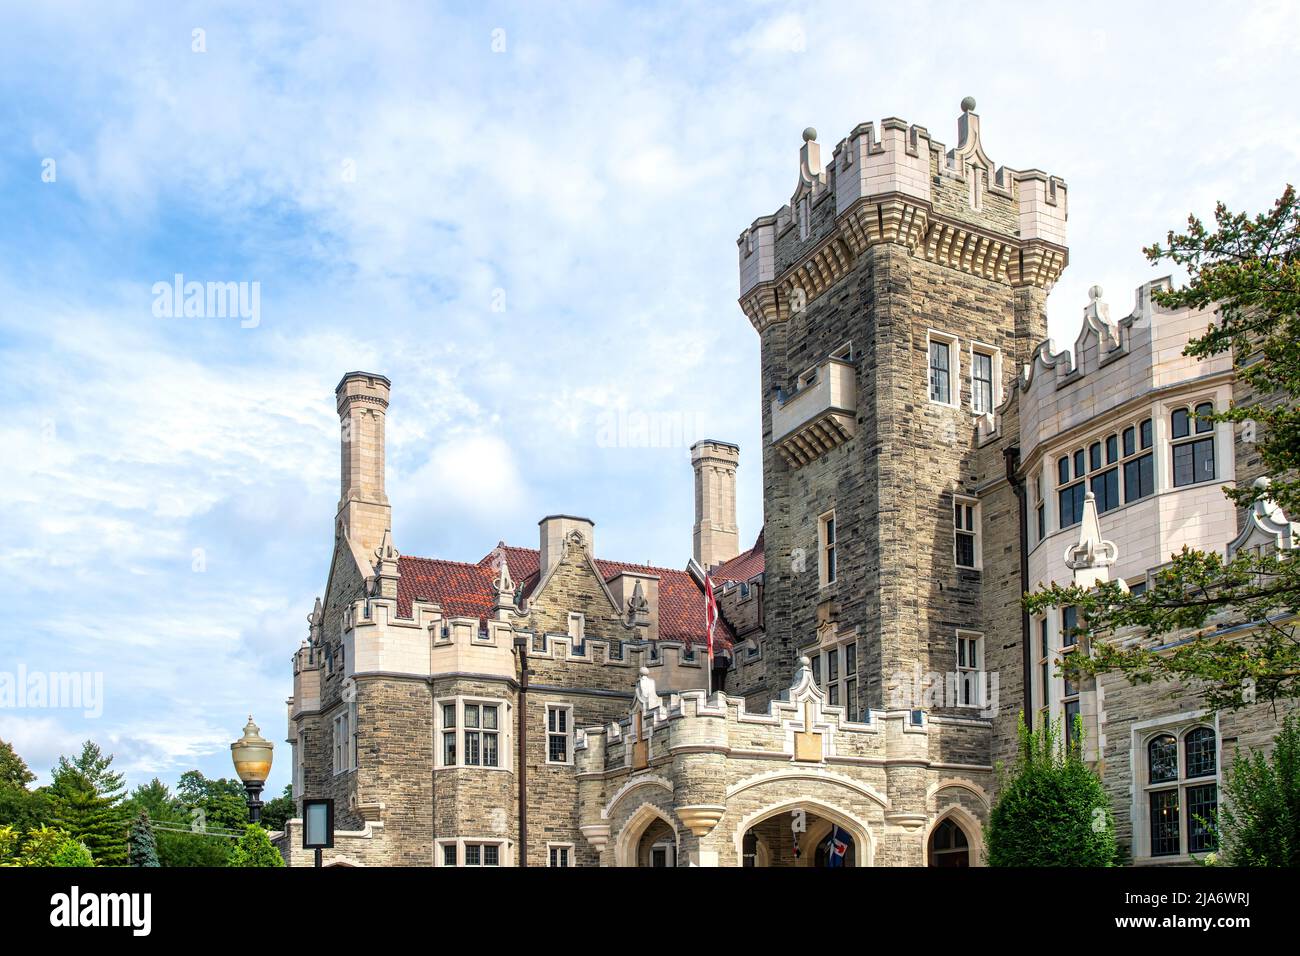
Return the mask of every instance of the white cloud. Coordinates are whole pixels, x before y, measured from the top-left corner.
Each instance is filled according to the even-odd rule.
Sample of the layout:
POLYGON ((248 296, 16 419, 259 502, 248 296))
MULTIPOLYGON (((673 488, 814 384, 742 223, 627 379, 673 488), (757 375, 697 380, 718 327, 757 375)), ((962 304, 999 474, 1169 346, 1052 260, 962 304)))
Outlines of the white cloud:
POLYGON ((59 159, 58 183, 6 183, 14 214, 0 233, 0 354, 18 381, 0 429, 4 534, 0 536, 0 597, 15 616, 0 653, 99 661, 109 678, 106 717, 89 727, 38 717, 7 725, 43 754, 88 736, 117 741, 138 772, 195 761, 227 774, 225 748, 251 707, 274 737, 307 604, 323 585, 338 478, 334 385, 351 368, 384 371, 394 382, 387 446, 397 545, 408 552, 476 559, 501 537, 529 544, 542 512, 579 507, 598 521, 609 556, 680 565, 689 553, 690 472, 684 449, 601 448, 598 425, 609 412, 697 415, 717 437, 741 439, 742 535, 751 538, 761 519, 756 338, 736 305, 736 233, 790 198, 802 128, 815 125, 828 149, 859 122, 901 115, 952 146, 959 98, 978 96, 988 150, 997 162, 1060 173, 1070 184, 1072 265, 1050 300, 1051 332, 1072 344, 1089 285, 1100 281, 1116 314, 1128 311, 1133 287, 1156 275, 1139 248, 1217 198, 1256 209, 1271 200, 1300 158, 1289 8, 1249 6, 1236 18, 1181 8, 1177 18, 1130 3, 1036 12, 1031 19, 998 4, 958 18, 946 7, 824 4, 527 9, 500 12, 509 48, 495 55, 482 18, 418 7, 364 9, 345 3, 296 4, 287 11, 26 8, 0 40, 0 101, 25 105, 7 115, 6 168, 37 169, 40 156, 59 159), (178 271, 197 279, 261 281, 263 321, 258 329, 151 318, 148 288, 178 271), (207 29, 207 54, 188 48, 195 22, 207 29), (206 571, 191 571, 196 547, 205 553, 206 571))

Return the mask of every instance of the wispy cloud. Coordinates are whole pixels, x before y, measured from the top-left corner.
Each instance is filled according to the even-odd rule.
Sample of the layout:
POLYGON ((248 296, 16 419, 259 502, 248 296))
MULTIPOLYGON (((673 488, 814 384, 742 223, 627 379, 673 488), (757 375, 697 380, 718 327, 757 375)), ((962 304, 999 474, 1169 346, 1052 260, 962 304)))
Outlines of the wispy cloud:
POLYGON ((1070 181, 1072 266, 1051 299, 1051 331, 1071 343, 1088 286, 1099 281, 1120 309, 1151 272, 1138 249, 1217 197, 1242 207, 1266 203, 1295 169, 1300 140, 1289 98, 1297 80, 1284 5, 1249 6, 1231 21, 1210 10, 1117 4, 1035 12, 818 3, 501 6, 366 5, 326 2, 264 7, 41 5, 9 13, 0 51, 0 354, 12 379, 0 440, 8 455, 0 477, 0 597, 9 612, 0 659, 104 672, 106 707, 97 721, 64 711, 0 713, 0 730, 41 772, 88 735, 117 751, 135 780, 190 768, 229 774, 227 750, 250 708, 274 740, 280 738, 290 654, 307 630, 303 617, 324 581, 337 488, 337 428, 331 390, 344 370, 383 370, 395 383, 387 437, 396 543, 402 551, 476 560, 500 538, 531 544, 542 513, 579 509, 599 521, 604 553, 680 566, 690 552, 691 478, 685 446, 603 440, 612 413, 692 423, 742 444, 741 525, 747 538, 761 523, 757 339, 736 306, 735 235, 756 216, 772 212, 793 190, 800 129, 815 124, 830 145, 863 120, 902 115, 951 142, 959 98, 979 97, 986 144, 996 162, 1049 169, 1070 181), (221 318, 155 319, 149 289, 179 273, 198 281, 259 282, 262 320, 254 330, 221 318))

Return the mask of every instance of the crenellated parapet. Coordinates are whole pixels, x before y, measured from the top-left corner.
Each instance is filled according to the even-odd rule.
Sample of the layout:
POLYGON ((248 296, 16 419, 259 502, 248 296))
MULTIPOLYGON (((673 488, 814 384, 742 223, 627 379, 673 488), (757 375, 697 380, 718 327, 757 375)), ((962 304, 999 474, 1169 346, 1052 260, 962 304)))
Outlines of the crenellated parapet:
POLYGON ((850 272, 857 258, 873 244, 894 243, 931 262, 1005 285, 1051 289, 1067 263, 1066 232, 1067 200, 1065 181, 1036 169, 1020 171, 996 166, 985 151, 973 99, 966 98, 959 122, 957 147, 948 150, 924 128, 896 118, 861 124, 835 146, 829 166, 822 170, 815 129, 805 130, 798 181, 790 202, 774 214, 758 218, 739 236, 740 304, 758 331, 788 319, 850 272))
POLYGON ((1155 292, 1172 287, 1170 277, 1162 277, 1137 287, 1132 312, 1115 321, 1099 286, 1092 286, 1073 350, 1057 349, 1050 338, 1034 348, 1031 359, 1016 376, 1001 407, 978 422, 979 436, 983 442, 1001 434, 1001 421, 1010 403, 1017 402, 1021 452, 1027 460, 1034 448, 1122 406, 1193 381, 1205 382, 1231 374, 1231 357, 1227 354, 1198 359, 1183 354, 1190 339, 1203 334, 1213 318, 1213 309, 1165 309, 1155 301, 1155 292))

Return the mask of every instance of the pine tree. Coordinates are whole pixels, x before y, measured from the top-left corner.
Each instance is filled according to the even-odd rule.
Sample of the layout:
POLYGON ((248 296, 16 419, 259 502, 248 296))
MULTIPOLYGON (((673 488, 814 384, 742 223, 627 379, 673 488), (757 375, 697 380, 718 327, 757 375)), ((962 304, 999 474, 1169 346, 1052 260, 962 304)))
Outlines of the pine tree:
POLYGON ((148 812, 142 809, 136 818, 130 831, 128 861, 131 867, 160 867, 155 836, 148 812))
POLYGON ((229 867, 281 867, 285 866, 283 858, 270 841, 268 832, 257 824, 245 824, 244 835, 239 840, 231 854, 229 867))
POLYGON ((128 814, 123 804, 124 786, 122 774, 111 771, 112 755, 104 756, 96 744, 87 740, 80 755, 72 762, 63 756, 52 773, 53 822, 56 826, 87 846, 101 865, 113 866, 126 864, 128 814))

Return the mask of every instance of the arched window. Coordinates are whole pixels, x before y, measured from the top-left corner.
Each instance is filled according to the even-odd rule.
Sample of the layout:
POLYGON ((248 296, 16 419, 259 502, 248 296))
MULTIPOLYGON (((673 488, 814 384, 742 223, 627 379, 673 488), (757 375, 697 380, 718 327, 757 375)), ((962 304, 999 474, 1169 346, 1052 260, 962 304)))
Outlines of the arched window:
POLYGON ((1175 737, 1169 734, 1162 734, 1152 739, 1148 745, 1149 782, 1154 783, 1176 780, 1178 776, 1177 745, 1175 737))
POLYGON ((946 818, 936 826, 931 836, 929 847, 929 865, 933 867, 968 867, 970 863, 970 853, 968 840, 964 831, 950 818, 946 818))
POLYGON ((1214 823, 1217 810, 1217 735, 1211 727, 1199 726, 1186 730, 1179 739, 1169 732, 1162 732, 1147 743, 1147 803, 1151 856, 1172 856, 1209 851, 1215 848, 1214 823))
POLYGON ((1184 738, 1184 755, 1187 778, 1195 778, 1215 775, 1217 766, 1217 756, 1216 737, 1214 731, 1208 727, 1198 727, 1188 732, 1184 738))

